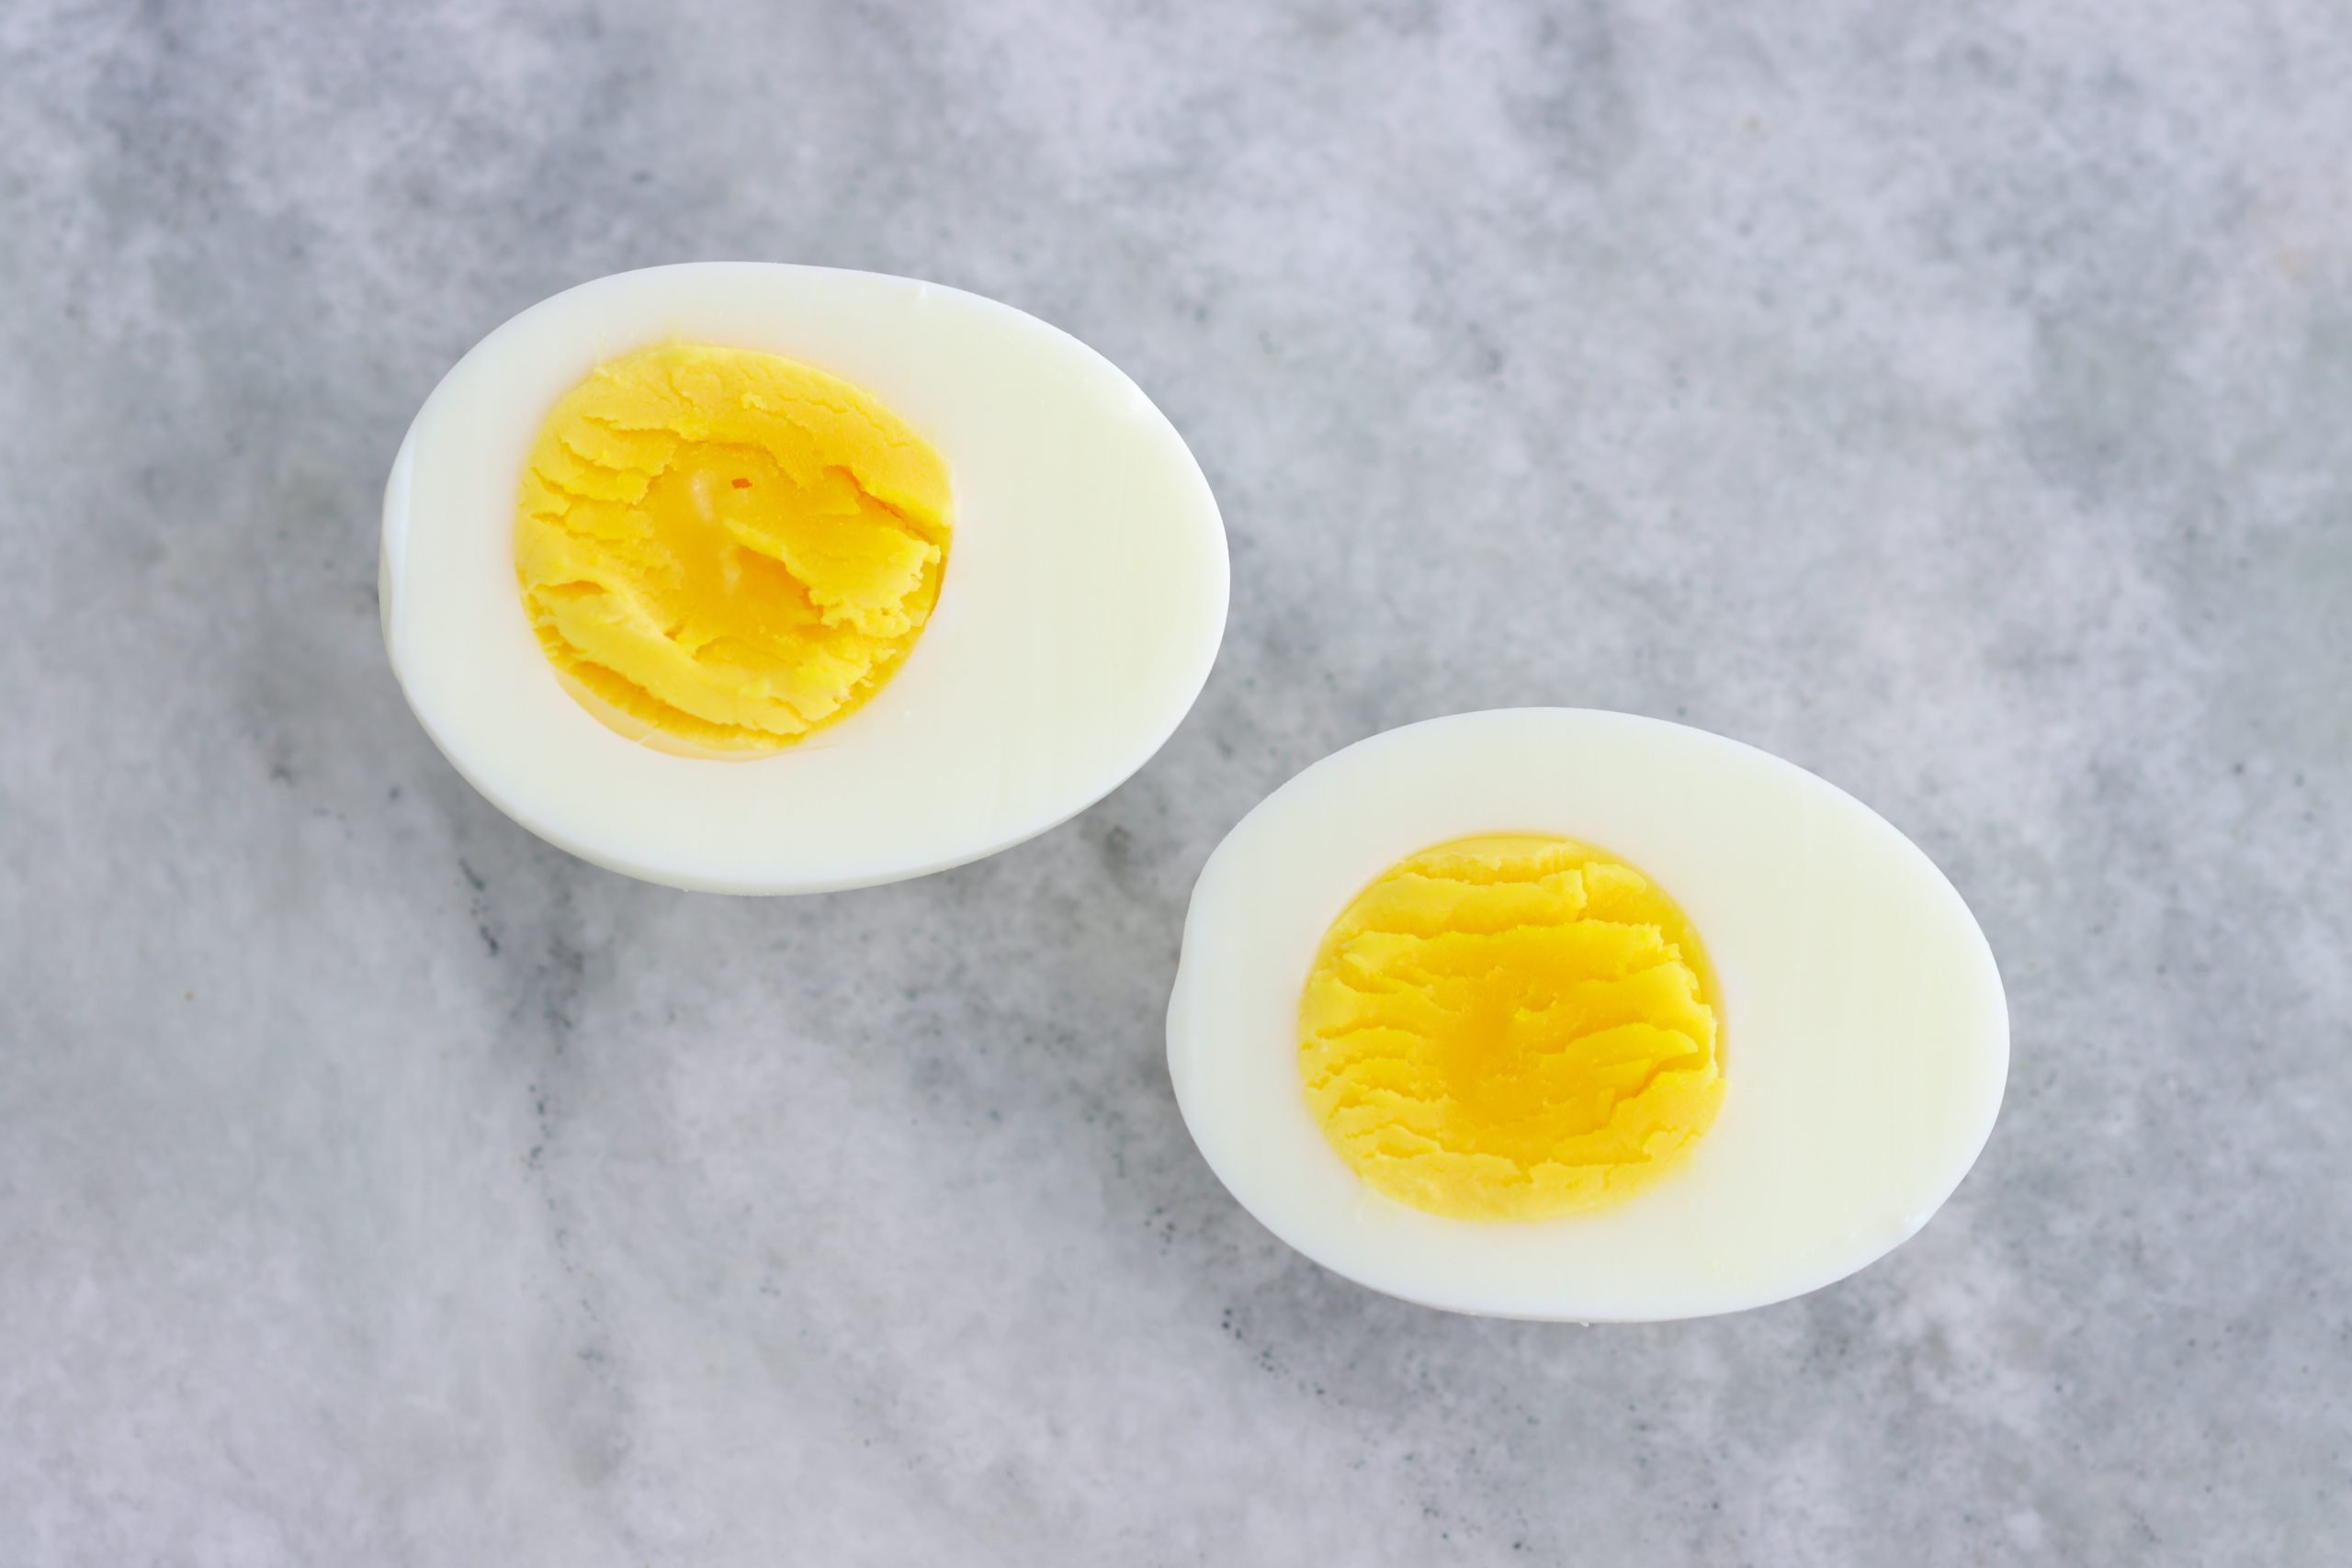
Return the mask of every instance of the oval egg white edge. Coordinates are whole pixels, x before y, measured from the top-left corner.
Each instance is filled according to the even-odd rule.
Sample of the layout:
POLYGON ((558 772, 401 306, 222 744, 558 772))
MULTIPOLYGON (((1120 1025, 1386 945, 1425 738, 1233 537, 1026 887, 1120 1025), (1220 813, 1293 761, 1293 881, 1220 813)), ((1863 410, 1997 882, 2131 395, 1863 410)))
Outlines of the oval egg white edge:
MULTIPOLYGON (((418 720, 458 772, 508 817, 571 853, 627 875, 691 890, 747 894, 820 893, 903 880, 985 858, 1045 832, 1080 814, 1131 777, 1173 734, 1204 686, 1222 639, 1229 604, 1230 564, 1221 518, 1204 476, 1181 434, 1130 377, 1073 335, 1001 302, 940 285, 885 275, 769 263, 686 263, 595 278, 533 305, 487 334, 443 378, 412 423, 388 479, 379 560, 381 610, 388 657, 418 720), (1146 722, 1134 722, 1088 766, 1069 768, 1053 790, 1031 788, 1024 810, 1009 811, 1001 799, 967 806, 967 817, 995 818, 921 853, 867 856, 862 863, 739 872, 728 854, 631 853, 618 835, 582 828, 579 814, 548 811, 513 783, 519 770, 501 763, 497 744, 466 733, 447 699, 421 694, 414 667, 435 655, 414 604, 420 586, 410 580, 421 433, 429 435, 478 381, 492 381, 508 345, 567 312, 592 330, 594 303, 606 291, 666 290, 684 299, 699 288, 743 287, 745 279, 820 298, 829 290, 887 292, 903 309, 952 321, 957 311, 1027 339, 1032 368, 1158 450, 1182 494, 1157 496, 1160 515, 1185 518, 1162 543, 1183 558, 1193 608, 1172 615, 1184 631, 1152 654, 1161 689, 1146 722)), ((687 762, 687 767, 754 770, 867 742, 891 707, 891 695, 937 634, 938 616, 905 668, 865 707, 808 742, 758 761, 687 762)), ((565 712, 549 722, 588 763, 643 773, 650 751, 604 729, 563 695, 541 660, 537 673, 565 712)), ((671 335, 726 338, 728 333, 639 331, 599 337, 588 365, 671 335)), ((520 452, 514 455, 497 511, 511 521, 512 485, 520 476, 520 452)), ((857 367, 834 363, 823 367, 865 386, 857 367)), ((988 759, 967 753, 956 761, 984 776, 988 759)), ((639 787, 639 801, 661 798, 662 789, 639 787)), ((641 297, 629 307, 642 316, 653 310, 641 297)), ((960 479, 958 453, 941 447, 960 479)), ((958 483, 959 529, 967 501, 958 483)), ((948 592, 957 587, 952 555, 948 592)))
POLYGON ((1792 763, 1721 736, 1637 716, 1578 709, 1505 709, 1433 719, 1376 735, 1311 764, 1246 815, 1208 859, 1195 886, 1169 1009, 1169 1066, 1182 1112, 1210 1167, 1252 1217, 1313 1260, 1371 1289, 1442 1310, 1544 1321, 1660 1321, 1745 1310, 1809 1292, 1867 1267, 1917 1232, 1959 1185, 1990 1137, 2006 1082, 2008 1046, 2006 1000, 1989 945, 1956 889, 1917 846, 1861 802, 1792 763), (1484 744, 1525 761, 1565 745, 1600 748, 1632 739, 1664 743, 1690 759, 1681 771, 1768 777, 1874 853, 1897 861, 1916 897, 1909 907, 1935 921, 1946 976, 1975 1010, 1979 1043, 1947 1057, 1959 1095, 1969 1101, 1964 1127, 1900 1212, 1877 1213, 1786 1268, 1713 1280, 1693 1267, 1645 1301, 1622 1280, 1560 1280, 1532 1262, 1523 1271, 1492 1267, 1502 1253, 1572 1255, 1582 1226, 1588 1274, 1603 1274, 1589 1232, 1641 1230, 1641 1216, 1689 1202, 1713 1141, 1733 1117, 1743 1074, 1738 991, 1759 989, 1702 913, 1709 898, 1692 867, 1659 879, 1693 917, 1725 986, 1726 1111, 1686 1168, 1607 1213, 1521 1225, 1488 1225, 1424 1215, 1365 1189, 1330 1149, 1306 1107, 1295 1075, 1295 998, 1315 943, 1350 896, 1396 859, 1445 838, 1476 831, 1543 830, 1586 837, 1656 873, 1657 855, 1579 828, 1571 811, 1539 821, 1445 814, 1430 760, 1484 744), (1345 875, 1325 868, 1311 920, 1296 908, 1273 936, 1255 928, 1242 947, 1286 945, 1251 977, 1262 1009, 1279 1008, 1281 1019, 1219 1017, 1211 990, 1251 958, 1235 956, 1232 910, 1262 906, 1329 818, 1381 793, 1376 781, 1403 772, 1419 795, 1396 812, 1422 819, 1356 852, 1345 875), (1280 1071, 1218 1043, 1227 1024, 1283 1055, 1280 1071), (1442 1261, 1473 1235, 1472 1258, 1489 1277, 1468 1288, 1442 1261), (1232 1097, 1251 1092, 1271 1103, 1236 1108, 1232 1097))

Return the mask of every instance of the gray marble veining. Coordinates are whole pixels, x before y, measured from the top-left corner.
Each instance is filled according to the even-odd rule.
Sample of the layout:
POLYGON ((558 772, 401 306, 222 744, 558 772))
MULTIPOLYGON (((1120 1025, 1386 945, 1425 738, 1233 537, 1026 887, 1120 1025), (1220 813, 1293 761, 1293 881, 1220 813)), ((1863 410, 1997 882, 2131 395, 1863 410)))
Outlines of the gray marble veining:
POLYGON ((804 6, 15 2, 0 8, 0 1562, 11 1564, 1032 1562, 2324 1563, 2352 1551, 2352 16, 2328 0, 2099 4, 804 6), (1236 562, 1232 631, 1203 703, 1155 763, 1089 816, 999 859, 912 885, 800 902, 687 897, 591 870, 523 835, 462 785, 404 711, 376 640, 375 506, 394 443, 435 378, 488 327, 560 286, 630 265, 707 255, 807 260, 915 274, 999 296, 1069 328, 1126 367, 1189 435, 1226 509, 1236 562), (1187 1143, 1164 1078, 1159 1020, 1189 882, 1217 837, 1272 785, 1339 744, 1432 713, 1536 701, 1676 716, 1787 754, 1879 807, 1944 864, 1984 919, 2011 988, 2011 1099, 1979 1169, 1922 1236, 1860 1277, 1797 1303, 1720 1321, 1590 1332, 1438 1316, 1346 1286, 1279 1247, 1227 1199, 1187 1143))

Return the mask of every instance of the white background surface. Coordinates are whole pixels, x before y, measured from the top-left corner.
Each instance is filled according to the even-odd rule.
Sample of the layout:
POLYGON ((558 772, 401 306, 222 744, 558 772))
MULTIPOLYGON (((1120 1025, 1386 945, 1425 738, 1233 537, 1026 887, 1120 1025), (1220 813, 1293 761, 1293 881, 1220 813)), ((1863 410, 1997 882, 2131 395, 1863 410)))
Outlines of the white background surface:
POLYGON ((2323 1563, 2352 1557, 2352 21, 2336 3, 1191 6, 391 6, 0 5, 0 1562, 15 1564, 1328 1563, 2323 1563), (932 276, 1030 309, 1103 350, 1167 411, 1198 452, 1234 534, 1234 626, 1202 704, 1153 765, 1090 815, 1009 854, 928 881, 801 903, 669 894, 583 866, 511 826, 453 774, 407 713, 383 660, 374 600, 378 501, 401 432, 437 378, 491 325, 580 278, 687 254, 795 258, 932 276), (1794 759, 1874 806, 1934 855, 1984 920, 2017 1020, 2011 1096, 1981 1165, 1934 1224, 1876 1268, 1802 1302, 1717 1321, 1592 1331, 1443 1317, 1335 1280, 1250 1222, 1183 1135, 1159 1037, 1186 892, 1213 844, 1270 788, 1342 743, 1429 715, 1532 701, 1679 716, 1794 759))

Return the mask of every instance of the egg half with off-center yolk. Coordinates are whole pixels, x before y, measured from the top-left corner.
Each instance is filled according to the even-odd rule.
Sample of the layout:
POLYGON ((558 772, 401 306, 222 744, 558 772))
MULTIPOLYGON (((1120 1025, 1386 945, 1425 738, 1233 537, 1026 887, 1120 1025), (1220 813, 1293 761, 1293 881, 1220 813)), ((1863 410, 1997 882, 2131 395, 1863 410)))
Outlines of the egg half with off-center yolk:
POLYGON ((1958 1186, 1989 1134, 2007 1077, 2007 1017, 1999 975, 1979 927, 1949 881, 1899 830, 1826 782, 1756 749, 1679 725, 1589 709, 1516 709, 1459 715, 1375 736, 1311 766, 1251 811, 1211 856, 1194 888, 1167 1022, 1170 1068, 1185 1122, 1213 1169, 1251 1214, 1306 1256, 1363 1285, 1431 1306, 1492 1315, 1590 1322, 1675 1319, 1756 1307, 1824 1286, 1875 1260, 1917 1232, 1958 1186))
POLYGON ((1222 636, 1228 583, 1223 524, 1199 468, 1169 422, 1126 376, 1077 340, 1010 307, 941 286, 879 275, 768 264, 687 264, 603 277, 534 306, 478 344, 435 389, 407 434, 387 488, 380 573, 386 648, 409 703, 445 754, 492 802, 540 836, 608 868, 681 887, 757 893, 809 892, 888 882, 977 859, 1047 829, 1106 795, 1157 750, 1198 695, 1222 636))

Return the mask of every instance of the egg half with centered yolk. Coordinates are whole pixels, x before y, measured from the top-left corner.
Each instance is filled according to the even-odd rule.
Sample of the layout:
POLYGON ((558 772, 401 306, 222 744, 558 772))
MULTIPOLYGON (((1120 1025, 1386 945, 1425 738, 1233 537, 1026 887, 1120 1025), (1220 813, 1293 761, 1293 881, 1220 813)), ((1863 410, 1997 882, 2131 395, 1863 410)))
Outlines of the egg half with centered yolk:
POLYGON ((1347 748, 1295 777, 1246 817, 1211 856, 1194 888, 1167 1022, 1170 1068, 1185 1122, 1214 1171, 1251 1214, 1307 1257, 1362 1284, 1430 1306, 1493 1315, 1577 1321, 1673 1320, 1762 1305, 1832 1283, 1917 1233, 1957 1186, 1988 1137, 2007 1078, 2007 1001, 1987 942, 1956 890, 1920 850, 1870 809, 1815 775, 1750 747, 1679 725, 1589 709, 1519 709, 1467 714, 1404 728, 1347 748))

